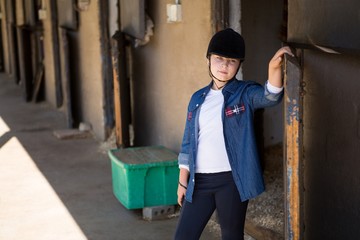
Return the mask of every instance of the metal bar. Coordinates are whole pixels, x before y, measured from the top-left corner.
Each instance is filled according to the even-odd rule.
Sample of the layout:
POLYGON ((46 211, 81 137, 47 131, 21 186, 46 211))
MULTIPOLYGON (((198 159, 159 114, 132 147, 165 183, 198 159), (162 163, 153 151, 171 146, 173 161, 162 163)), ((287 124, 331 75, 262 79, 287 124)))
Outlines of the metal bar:
POLYGON ((301 71, 300 67, 296 59, 287 55, 285 58, 285 74, 284 78, 285 92, 285 138, 284 142, 286 145, 284 149, 285 161, 285 171, 286 175, 285 180, 285 211, 286 215, 285 224, 285 239, 294 240, 302 239, 301 220, 302 222, 301 211, 301 177, 302 175, 301 170, 302 136, 302 106, 301 71))

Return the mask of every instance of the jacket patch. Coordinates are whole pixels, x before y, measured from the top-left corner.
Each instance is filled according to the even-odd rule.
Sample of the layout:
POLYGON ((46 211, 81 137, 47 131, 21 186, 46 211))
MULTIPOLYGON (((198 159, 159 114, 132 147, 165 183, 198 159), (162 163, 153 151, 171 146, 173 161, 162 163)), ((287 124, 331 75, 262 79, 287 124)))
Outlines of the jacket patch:
POLYGON ((225 109, 225 113, 226 117, 233 117, 231 116, 237 115, 245 111, 245 107, 243 103, 242 105, 239 106, 239 105, 230 106, 225 109))
POLYGON ((189 112, 187 118, 187 119, 189 122, 192 118, 192 112, 189 112))

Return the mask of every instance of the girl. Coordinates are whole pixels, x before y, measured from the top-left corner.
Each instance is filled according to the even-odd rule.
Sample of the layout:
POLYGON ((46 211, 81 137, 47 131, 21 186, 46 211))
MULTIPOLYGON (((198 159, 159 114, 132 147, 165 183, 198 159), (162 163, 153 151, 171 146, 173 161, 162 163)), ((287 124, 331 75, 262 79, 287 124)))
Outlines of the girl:
POLYGON ((293 55, 288 47, 280 48, 269 62, 268 79, 264 87, 252 81, 239 81, 235 77, 245 57, 245 45, 242 36, 233 30, 229 28, 216 33, 210 41, 207 52, 209 74, 212 80, 210 84, 194 93, 189 103, 185 129, 180 153, 178 159, 180 170, 178 190, 178 202, 182 207, 180 216, 175 235, 176 240, 186 240, 199 239, 203 230, 216 208, 221 231, 222 239, 244 239, 244 226, 248 200, 255 197, 264 191, 262 172, 256 147, 253 118, 254 111, 259 108, 274 106, 280 102, 283 94, 282 71, 281 67, 284 53, 293 55))

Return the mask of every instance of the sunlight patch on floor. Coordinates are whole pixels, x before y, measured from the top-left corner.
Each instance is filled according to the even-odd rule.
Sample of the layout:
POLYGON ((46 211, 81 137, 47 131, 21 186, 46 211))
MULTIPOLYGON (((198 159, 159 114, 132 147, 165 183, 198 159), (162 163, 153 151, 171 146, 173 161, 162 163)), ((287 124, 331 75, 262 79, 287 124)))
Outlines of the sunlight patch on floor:
POLYGON ((0 118, 0 138, 6 133, 10 131, 10 129, 6 123, 5 123, 1 117, 0 118))
MULTIPOLYGON (((38 240, 59 239, 76 240, 87 239, 82 231, 47 180, 38 168, 31 157, 16 137, 12 137, 9 141, 4 144, 0 149, 0 239, 14 240, 17 239, 38 240)), ((9 129, 0 117, 0 137, 9 129)))

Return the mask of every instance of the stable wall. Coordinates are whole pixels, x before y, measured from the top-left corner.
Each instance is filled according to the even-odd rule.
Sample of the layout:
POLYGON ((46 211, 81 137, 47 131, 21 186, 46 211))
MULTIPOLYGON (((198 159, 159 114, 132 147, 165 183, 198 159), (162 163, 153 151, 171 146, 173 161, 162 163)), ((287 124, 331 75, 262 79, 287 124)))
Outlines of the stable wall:
MULTIPOLYGON (((69 44, 70 75, 73 113, 75 123, 86 122, 91 124, 96 137, 101 140, 105 140, 106 136, 104 113, 104 97, 102 70, 103 64, 103 57, 101 56, 100 39, 99 1, 91 1, 91 3, 86 11, 77 11, 77 17, 78 25, 77 30, 68 30, 69 44)), ((54 107, 57 106, 56 93, 56 67, 58 70, 62 67, 54 62, 54 46, 53 31, 59 31, 59 26, 53 27, 53 23, 51 19, 50 2, 54 5, 53 1, 47 0, 46 4, 47 8, 47 17, 43 22, 44 32, 45 74, 45 85, 46 101, 50 102, 54 107)), ((66 111, 64 104, 59 108, 66 111)), ((59 43, 62 38, 58 38, 59 43)), ((62 96, 65 98, 64 91, 62 96)), ((66 103, 64 98, 63 103, 66 103)), ((64 89, 64 83, 62 83, 64 89)))
POLYGON ((160 0, 154 0, 149 3, 147 11, 154 23, 154 33, 148 45, 133 50, 134 55, 133 74, 133 97, 135 140, 135 145, 164 145, 174 150, 179 151, 184 129, 188 102, 193 92, 210 83, 206 58, 207 45, 212 35, 211 14, 211 1, 182 1, 183 19, 180 23, 167 23, 166 4, 170 1, 160 0))
POLYGON ((304 53, 304 75, 303 79, 305 83, 304 108, 304 115, 303 119, 304 129, 303 163, 304 167, 304 220, 305 232, 304 239, 356 239, 360 234, 358 224, 360 217, 360 180, 359 176, 360 162, 360 96, 359 92, 360 86, 359 76, 360 72, 360 57, 341 54, 330 54, 307 50, 304 53))
POLYGON ((357 239, 360 234, 359 222, 360 216, 360 180, 359 175, 360 161, 360 97, 359 93, 360 85, 359 77, 360 73, 360 32, 358 27, 360 23, 359 12, 360 2, 356 0, 346 0, 342 1, 330 0, 325 2, 308 0, 289 0, 288 41, 299 48, 304 48, 301 62, 303 66, 303 86, 304 90, 303 107, 303 149, 300 149, 303 157, 303 171, 300 177, 304 179, 303 187, 298 190, 304 195, 301 204, 303 212, 303 218, 304 239, 357 239))

